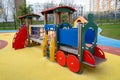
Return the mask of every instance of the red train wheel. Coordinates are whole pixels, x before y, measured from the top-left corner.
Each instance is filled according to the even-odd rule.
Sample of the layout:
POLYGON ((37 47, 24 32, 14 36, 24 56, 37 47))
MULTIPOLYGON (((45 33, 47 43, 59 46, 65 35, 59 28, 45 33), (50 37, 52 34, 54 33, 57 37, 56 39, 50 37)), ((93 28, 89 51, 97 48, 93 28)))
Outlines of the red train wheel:
POLYGON ((67 65, 69 69, 73 72, 78 72, 80 69, 80 63, 78 59, 77 60, 76 56, 72 55, 68 55, 67 60, 67 65))
POLYGON ((57 51, 56 55, 56 59, 57 61, 61 66, 65 66, 66 64, 66 57, 63 51, 57 51))

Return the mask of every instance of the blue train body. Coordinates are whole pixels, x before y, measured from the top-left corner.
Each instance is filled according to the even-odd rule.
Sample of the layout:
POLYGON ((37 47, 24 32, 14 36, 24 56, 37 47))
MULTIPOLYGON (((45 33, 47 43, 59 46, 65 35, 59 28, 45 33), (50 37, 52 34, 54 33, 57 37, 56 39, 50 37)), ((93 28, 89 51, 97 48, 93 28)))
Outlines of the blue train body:
MULTIPOLYGON (((72 28, 70 29, 59 29, 58 38, 59 43, 62 44, 70 46, 77 48, 78 48, 78 28, 72 28)), ((95 34, 94 30, 90 28, 86 31, 85 40, 85 42, 88 44, 92 44, 94 42, 95 34)))
POLYGON ((78 29, 76 28, 73 28, 69 29, 59 29, 58 39, 60 40, 58 40, 60 44, 68 45, 69 46, 76 47, 77 49, 78 45, 78 29))

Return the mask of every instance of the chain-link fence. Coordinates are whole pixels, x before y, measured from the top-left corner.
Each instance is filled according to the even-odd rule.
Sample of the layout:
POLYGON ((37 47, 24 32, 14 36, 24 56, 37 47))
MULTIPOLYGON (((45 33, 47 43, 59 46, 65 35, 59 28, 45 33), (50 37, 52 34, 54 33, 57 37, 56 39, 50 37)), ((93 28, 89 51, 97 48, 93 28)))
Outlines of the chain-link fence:
MULTIPOLYGON (((100 24, 105 23, 107 23, 112 24, 110 23, 116 24, 120 24, 120 12, 114 12, 106 11, 104 12, 96 12, 92 13, 94 14, 94 19, 96 23, 100 24)), ((83 12, 79 13, 78 12, 73 14, 73 20, 75 20, 78 16, 83 16, 83 17, 87 19, 87 17, 90 12, 86 11, 85 12, 84 10, 83 15, 80 14, 83 12)))
POLYGON ((98 13, 94 13, 94 18, 96 22, 101 24, 104 23, 110 23, 119 24, 120 22, 120 13, 118 12, 100 12, 98 13))

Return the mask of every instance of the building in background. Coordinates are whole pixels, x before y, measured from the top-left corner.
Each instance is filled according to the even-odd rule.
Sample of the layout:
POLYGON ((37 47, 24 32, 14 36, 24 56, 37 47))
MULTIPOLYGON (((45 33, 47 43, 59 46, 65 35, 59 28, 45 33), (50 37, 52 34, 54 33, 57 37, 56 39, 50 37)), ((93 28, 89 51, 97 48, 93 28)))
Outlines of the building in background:
POLYGON ((114 23, 114 24, 119 22, 120 18, 120 0, 90 0, 91 4, 91 12, 94 13, 94 17, 96 21, 97 19, 98 23, 102 23, 100 24, 105 23, 114 23))
POLYGON ((90 8, 92 8, 92 12, 96 13, 97 12, 107 12, 107 11, 111 12, 120 11, 120 0, 90 0, 91 2, 92 7, 90 8))
POLYGON ((120 0, 118 0, 117 5, 117 9, 120 13, 120 0))

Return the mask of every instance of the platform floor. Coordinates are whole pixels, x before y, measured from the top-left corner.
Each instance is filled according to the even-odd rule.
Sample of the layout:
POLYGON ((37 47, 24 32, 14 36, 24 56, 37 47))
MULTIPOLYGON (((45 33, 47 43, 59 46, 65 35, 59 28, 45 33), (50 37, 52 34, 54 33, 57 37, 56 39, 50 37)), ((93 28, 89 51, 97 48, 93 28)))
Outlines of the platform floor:
POLYGON ((66 67, 62 67, 55 62, 52 62, 47 59, 47 58, 42 56, 41 50, 40 46, 36 46, 28 48, 21 49, 19 50, 15 50, 11 48, 12 44, 12 39, 14 35, 13 33, 1 33, 0 36, 0 40, 3 40, 8 41, 8 45, 0 50, 0 80, 120 80, 120 56, 115 55, 113 54, 105 53, 106 57, 107 57, 107 61, 101 64, 95 68, 91 68, 87 66, 82 64, 82 69, 83 73, 81 74, 77 74, 72 72, 66 67))

